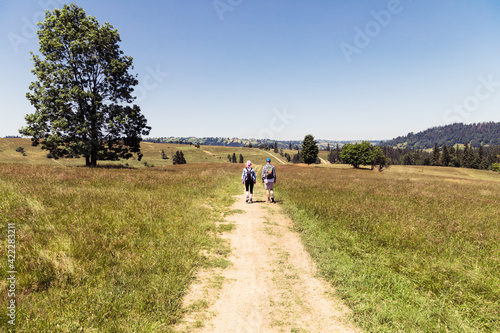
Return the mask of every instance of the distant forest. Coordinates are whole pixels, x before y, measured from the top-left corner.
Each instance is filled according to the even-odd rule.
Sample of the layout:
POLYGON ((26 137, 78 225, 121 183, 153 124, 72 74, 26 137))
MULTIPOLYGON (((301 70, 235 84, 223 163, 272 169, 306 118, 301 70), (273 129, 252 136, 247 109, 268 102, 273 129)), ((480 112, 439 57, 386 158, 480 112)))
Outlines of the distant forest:
MULTIPOLYGON (((193 137, 156 137, 152 138, 147 138, 143 140, 147 142, 164 143, 196 144, 218 146, 241 147, 252 147, 257 148, 274 147, 276 143, 278 148, 287 149, 296 149, 296 147, 301 148, 302 140, 289 140, 285 141, 264 139, 246 139, 223 137, 205 137, 201 138, 193 137)), ((338 141, 317 139, 317 144, 320 149, 326 149, 327 146, 332 146, 338 144, 341 146, 347 143, 351 143, 353 141, 338 141)), ((368 141, 374 144, 378 144, 380 141, 368 141)))
POLYGON ((500 123, 490 122, 480 123, 469 124, 457 123, 444 126, 434 127, 418 133, 410 133, 405 136, 398 137, 392 140, 386 141, 382 145, 387 146, 412 149, 432 149, 437 142, 438 147, 442 147, 446 144, 449 147, 459 144, 464 145, 467 141, 472 147, 489 146, 495 146, 500 145, 500 123))

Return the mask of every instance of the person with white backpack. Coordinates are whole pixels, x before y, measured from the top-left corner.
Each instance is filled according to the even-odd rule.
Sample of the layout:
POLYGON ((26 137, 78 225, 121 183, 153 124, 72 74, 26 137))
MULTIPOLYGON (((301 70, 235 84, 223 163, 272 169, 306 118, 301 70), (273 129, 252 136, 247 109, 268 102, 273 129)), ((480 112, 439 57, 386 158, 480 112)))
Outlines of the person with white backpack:
POLYGON ((244 169, 242 175, 242 182, 245 186, 246 202, 251 204, 252 202, 253 204, 253 189, 254 185, 256 182, 256 175, 254 170, 253 170, 251 161, 247 161, 246 167, 244 169), (249 195, 250 192, 250 197, 249 195))
POLYGON ((275 203, 274 197, 274 193, 273 188, 276 183, 276 172, 274 167, 271 163, 271 159, 267 157, 266 161, 266 165, 263 166, 262 173, 262 182, 265 183, 265 187, 267 194, 267 200, 268 204, 270 202, 275 203))

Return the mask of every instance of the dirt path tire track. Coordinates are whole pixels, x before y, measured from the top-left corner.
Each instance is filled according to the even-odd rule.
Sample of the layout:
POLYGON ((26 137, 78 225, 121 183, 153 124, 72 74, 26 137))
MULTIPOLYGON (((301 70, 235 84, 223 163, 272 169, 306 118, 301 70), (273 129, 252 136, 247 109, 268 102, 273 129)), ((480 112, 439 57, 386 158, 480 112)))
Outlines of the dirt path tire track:
POLYGON ((284 161, 274 155, 269 152, 265 152, 270 155, 277 160, 282 164, 286 164, 284 161))
POLYGON ((222 236, 230 241, 232 252, 229 258, 233 265, 219 273, 225 278, 217 300, 206 311, 212 315, 207 316, 202 328, 192 328, 188 332, 248 332, 360 332, 345 320, 349 312, 341 302, 333 297, 333 290, 327 283, 316 276, 316 267, 302 245, 299 234, 292 230, 292 221, 281 213, 280 206, 265 203, 261 184, 257 182, 258 201, 253 204, 246 204, 244 195, 236 195, 236 201, 231 208, 244 212, 227 218, 236 225, 236 229, 222 236))

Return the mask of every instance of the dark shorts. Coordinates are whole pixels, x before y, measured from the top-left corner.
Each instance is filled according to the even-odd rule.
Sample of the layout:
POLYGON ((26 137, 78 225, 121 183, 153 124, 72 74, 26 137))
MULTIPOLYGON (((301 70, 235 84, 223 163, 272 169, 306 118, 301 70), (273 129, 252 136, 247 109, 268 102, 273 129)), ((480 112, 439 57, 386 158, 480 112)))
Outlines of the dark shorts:
POLYGON ((246 191, 250 191, 250 194, 253 194, 254 182, 252 181, 245 181, 245 189, 246 191))

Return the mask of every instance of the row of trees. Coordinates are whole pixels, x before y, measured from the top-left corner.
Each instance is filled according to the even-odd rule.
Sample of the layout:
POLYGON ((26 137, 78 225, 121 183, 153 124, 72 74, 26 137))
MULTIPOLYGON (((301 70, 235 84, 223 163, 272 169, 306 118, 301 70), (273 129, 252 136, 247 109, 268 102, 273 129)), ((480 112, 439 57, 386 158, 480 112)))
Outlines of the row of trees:
POLYGON ((473 148, 467 141, 462 149, 459 145, 449 146, 445 144, 440 148, 436 142, 432 151, 430 152, 418 149, 401 149, 389 147, 382 147, 385 154, 388 157, 390 164, 413 165, 447 166, 480 169, 490 169, 492 165, 500 161, 500 146, 492 147, 485 147, 473 148))
MULTIPOLYGON (((341 150, 338 144, 335 149, 331 151, 329 144, 327 146, 327 150, 330 151, 328 155, 328 160, 332 163, 342 162, 353 165, 356 168, 360 168, 361 165, 370 165, 372 169, 378 165, 380 171, 389 165, 382 149, 377 146, 372 146, 371 142, 363 141, 365 142, 344 145, 341 150)), ((318 156, 319 149, 313 135, 306 135, 302 144, 302 150, 300 150, 293 156, 292 161, 294 163, 319 164, 321 162, 318 156)))

